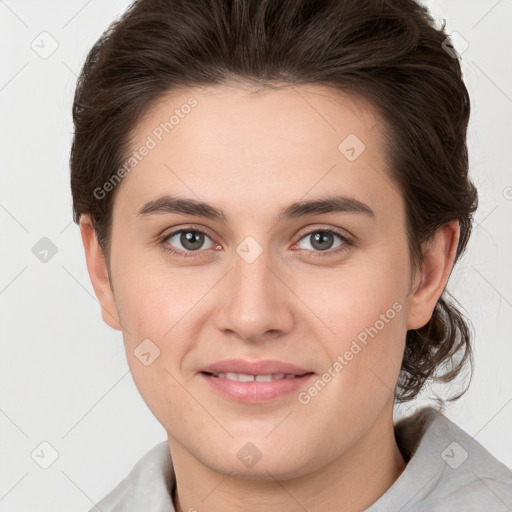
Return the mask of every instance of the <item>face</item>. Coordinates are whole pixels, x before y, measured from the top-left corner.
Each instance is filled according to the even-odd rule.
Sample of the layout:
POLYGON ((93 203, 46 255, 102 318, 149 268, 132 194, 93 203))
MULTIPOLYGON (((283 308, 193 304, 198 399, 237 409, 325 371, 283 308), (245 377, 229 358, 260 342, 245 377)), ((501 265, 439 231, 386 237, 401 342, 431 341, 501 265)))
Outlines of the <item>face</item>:
MULTIPOLYGON (((347 452, 365 437, 382 416, 391 412, 407 331, 421 315, 412 308, 410 266, 405 229, 404 205, 400 192, 389 176, 380 135, 385 128, 370 107, 319 85, 255 93, 240 88, 221 86, 208 89, 191 89, 165 97, 139 125, 132 149, 153 146, 119 184, 114 201, 110 261, 113 296, 107 322, 122 329, 129 366, 142 397, 169 434, 169 440, 211 469, 253 478, 271 475, 290 478, 303 475, 347 452), (211 373, 271 374, 278 379, 267 382, 237 382, 234 375, 207 375, 204 368, 227 359, 240 359, 246 362, 277 361, 276 367, 228 365, 209 369, 211 373), (179 112, 167 134, 161 126, 177 108, 179 112), (243 461, 247 455, 261 459, 251 469, 243 461)), ((102 301, 105 315, 109 300, 106 291, 102 301)))

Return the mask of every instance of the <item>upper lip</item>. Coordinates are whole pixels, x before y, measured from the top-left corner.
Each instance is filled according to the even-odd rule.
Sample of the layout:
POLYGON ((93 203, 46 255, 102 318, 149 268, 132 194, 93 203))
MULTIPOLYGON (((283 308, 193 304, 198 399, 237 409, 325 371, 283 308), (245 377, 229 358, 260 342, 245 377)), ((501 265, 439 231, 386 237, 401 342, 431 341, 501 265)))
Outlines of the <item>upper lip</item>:
POLYGON ((224 373, 237 373, 251 375, 261 375, 288 374, 301 375, 313 372, 290 363, 274 360, 269 360, 249 361, 241 359, 227 359, 213 363, 204 367, 201 371, 215 374, 224 373))

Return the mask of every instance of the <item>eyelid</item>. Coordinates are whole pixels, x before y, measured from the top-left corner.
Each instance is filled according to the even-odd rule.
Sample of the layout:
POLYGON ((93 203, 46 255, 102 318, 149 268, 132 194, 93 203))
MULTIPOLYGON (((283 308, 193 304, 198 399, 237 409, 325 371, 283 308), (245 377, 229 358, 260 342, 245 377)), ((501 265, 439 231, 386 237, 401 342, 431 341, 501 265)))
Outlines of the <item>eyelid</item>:
POLYGON ((213 240, 215 236, 212 231, 208 228, 202 225, 201 226, 192 224, 186 224, 182 226, 174 226, 171 231, 166 234, 167 228, 161 231, 157 236, 158 238, 162 239, 162 238, 166 239, 174 235, 183 231, 196 231, 207 235, 213 240))
POLYGON ((316 232, 331 232, 336 234, 345 240, 350 241, 354 241, 354 237, 351 233, 344 229, 336 227, 331 225, 313 224, 304 228, 297 234, 298 240, 302 239, 304 236, 309 235, 316 232))

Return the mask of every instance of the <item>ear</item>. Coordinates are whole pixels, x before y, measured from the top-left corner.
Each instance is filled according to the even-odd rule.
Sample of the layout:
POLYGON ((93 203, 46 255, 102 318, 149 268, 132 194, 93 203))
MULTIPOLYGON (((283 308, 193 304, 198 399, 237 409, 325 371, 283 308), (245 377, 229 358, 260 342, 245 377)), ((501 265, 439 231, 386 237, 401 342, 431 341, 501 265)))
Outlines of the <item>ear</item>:
POLYGON ((439 228, 431 240, 425 244, 423 252, 424 261, 421 268, 416 274, 412 288, 407 320, 407 329, 418 329, 426 325, 431 318, 437 302, 444 290, 452 270, 459 241, 460 230, 459 221, 453 221, 439 228))
POLYGON ((84 247, 88 271, 95 293, 101 307, 102 317, 105 323, 114 329, 121 330, 118 313, 114 298, 113 292, 110 285, 107 269, 107 264, 105 256, 98 242, 96 233, 89 215, 80 215, 80 228, 81 236, 84 247))

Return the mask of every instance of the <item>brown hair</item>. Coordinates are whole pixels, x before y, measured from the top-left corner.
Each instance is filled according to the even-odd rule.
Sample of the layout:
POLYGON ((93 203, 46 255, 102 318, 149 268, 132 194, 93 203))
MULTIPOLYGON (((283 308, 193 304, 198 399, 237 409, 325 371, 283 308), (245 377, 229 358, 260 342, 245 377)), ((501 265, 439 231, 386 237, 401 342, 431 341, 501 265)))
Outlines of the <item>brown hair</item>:
MULTIPOLYGON (((469 96, 463 81, 459 60, 446 50, 447 36, 443 27, 437 29, 426 8, 411 0, 197 0, 137 0, 107 28, 89 52, 78 79, 73 107, 74 135, 70 156, 71 182, 75 223, 84 212, 91 215, 99 241, 108 261, 112 205, 117 189, 101 198, 95 194, 123 164, 130 153, 134 128, 157 101, 172 90, 223 84, 234 81, 275 88, 275 84, 320 84, 364 98, 375 108, 385 122, 386 154, 392 179, 398 184, 406 205, 406 228, 413 271, 422 263, 422 245, 443 225, 453 220, 460 222, 460 236, 455 262, 465 250, 471 231, 473 214, 477 207, 477 191, 469 179, 466 134, 470 110, 469 96)), ((396 401, 407 401, 417 396, 428 379, 449 382, 459 374, 468 360, 472 363, 471 338, 467 321, 453 303, 447 300, 445 289, 429 322, 422 328, 408 331, 400 376, 397 386, 396 401)), ((458 399, 467 389, 449 400, 458 399)))

